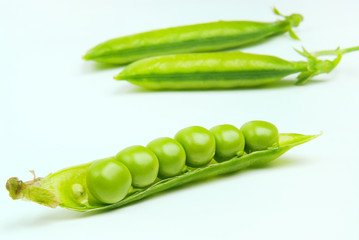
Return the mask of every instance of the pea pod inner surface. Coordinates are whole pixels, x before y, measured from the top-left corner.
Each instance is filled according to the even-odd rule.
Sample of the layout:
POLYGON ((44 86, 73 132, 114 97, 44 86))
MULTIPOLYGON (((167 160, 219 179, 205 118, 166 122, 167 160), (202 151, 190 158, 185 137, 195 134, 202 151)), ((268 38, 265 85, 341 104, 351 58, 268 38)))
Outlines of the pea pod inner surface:
MULTIPOLYGON (((264 164, 276 159, 287 151, 296 146, 309 141, 319 136, 319 135, 284 134, 280 134, 279 141, 279 146, 271 149, 251 153, 246 155, 235 157, 230 160, 219 163, 213 163, 203 167, 193 169, 189 169, 184 173, 180 175, 155 182, 154 184, 148 187, 139 189, 132 189, 128 195, 123 199, 116 203, 105 205, 91 201, 86 184, 86 177, 87 171, 91 163, 68 168, 42 178, 35 178, 33 181, 23 182, 15 178, 10 178, 6 185, 12 199, 27 199, 49 207, 56 207, 58 206, 72 210, 83 212, 107 210, 120 207, 156 193, 190 182, 222 174, 234 172, 251 166, 264 164)), ((111 157, 107 159, 115 159, 111 157)))
POLYGON ((292 37, 296 38, 295 34, 290 29, 299 25, 303 18, 298 14, 293 14, 289 16, 283 16, 275 9, 276 14, 284 17, 284 20, 273 22, 233 21, 222 21, 169 28, 151 31, 113 39, 100 44, 91 49, 85 54, 84 59, 116 64, 126 64, 144 58, 155 56, 181 53, 200 52, 214 51, 219 50, 233 48, 246 44, 257 42, 270 36, 290 31, 292 37))

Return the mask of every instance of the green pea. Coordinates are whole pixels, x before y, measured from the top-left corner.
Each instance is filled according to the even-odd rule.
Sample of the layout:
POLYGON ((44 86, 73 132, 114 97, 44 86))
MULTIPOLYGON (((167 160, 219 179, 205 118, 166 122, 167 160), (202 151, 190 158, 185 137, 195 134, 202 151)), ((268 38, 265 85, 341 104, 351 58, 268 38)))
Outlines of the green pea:
POLYGON ((209 163, 213 159, 215 152, 215 140, 213 134, 205 128, 198 126, 191 126, 193 127, 188 127, 181 130, 175 135, 175 139, 182 145, 185 150, 186 154, 186 165, 193 167, 197 167, 205 165, 209 163))
POLYGON ((132 177, 132 185, 135 187, 145 187, 153 183, 157 177, 159 168, 159 162, 155 154, 150 150, 144 147, 139 145, 135 145, 124 149, 118 153, 115 157, 116 160, 121 162, 128 168, 131 173, 132 177))
POLYGON ((275 13, 285 18, 284 20, 272 22, 234 21, 222 21, 182 26, 156 30, 117 38, 101 43, 89 50, 83 58, 87 60, 116 64, 126 64, 141 59, 149 57, 172 54, 183 53, 216 51, 231 48, 268 39, 268 37, 289 32, 290 36, 297 39, 297 37, 292 30, 292 27, 296 27, 304 18, 298 14, 293 14, 289 16, 285 16, 281 14, 275 9, 275 13))
POLYGON ((219 125, 212 128, 210 130, 214 136, 216 144, 216 150, 214 158, 217 162, 221 162, 230 159, 243 153, 245 144, 245 140, 243 134, 239 129, 232 125, 225 124, 223 125, 219 125))
POLYGON ((186 153, 184 149, 181 144, 180 144, 175 140, 171 138, 165 137, 161 137, 163 138, 158 138, 150 142, 146 147, 155 153, 159 161, 159 175, 163 178, 171 177, 180 174, 185 166, 186 158, 186 153))
POLYGON ((277 147, 279 144, 279 135, 277 127, 271 123, 264 121, 251 121, 244 124, 240 129, 243 133, 245 140, 245 148, 247 152, 249 152, 265 150, 271 147, 277 147))
POLYGON ((130 172, 125 165, 119 162, 112 159, 101 159, 103 160, 98 160, 92 163, 88 169, 86 178, 87 186, 91 194, 98 200, 103 203, 111 204, 119 201, 123 199, 127 194, 131 186, 131 182, 132 180, 130 172))

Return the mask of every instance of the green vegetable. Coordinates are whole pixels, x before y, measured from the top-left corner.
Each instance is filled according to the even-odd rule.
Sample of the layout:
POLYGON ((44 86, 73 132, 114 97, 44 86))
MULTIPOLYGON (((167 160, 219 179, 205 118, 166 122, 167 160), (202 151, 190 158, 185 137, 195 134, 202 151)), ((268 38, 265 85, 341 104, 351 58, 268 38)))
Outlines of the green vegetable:
POLYGON ((153 152, 146 148, 142 146, 136 145, 137 146, 132 146, 124 149, 118 153, 115 157, 116 160, 121 162, 128 168, 131 173, 132 177, 132 185, 135 187, 143 187, 147 186, 151 184, 155 181, 158 174, 159 167, 159 163, 157 157, 153 152))
POLYGON ((129 191, 131 186, 132 178, 128 168, 121 163, 112 159, 102 159, 104 160, 95 161, 88 169, 86 181, 89 190, 96 199, 101 202, 106 203, 113 203, 117 202, 121 200, 126 196, 129 191))
POLYGON ((145 88, 158 90, 161 89, 215 89, 245 87, 252 87, 270 83, 277 81, 293 73, 300 73, 297 78, 297 84, 305 84, 309 79, 318 74, 331 72, 339 62, 343 54, 353 51, 359 50, 359 46, 342 50, 338 49, 333 51, 322 51, 311 54, 304 49, 300 54, 307 58, 307 61, 287 61, 277 57, 264 55, 244 53, 239 51, 233 52, 201 53, 172 55, 149 58, 138 61, 127 66, 114 78, 120 80, 126 80, 131 83, 145 88), (316 57, 323 55, 336 55, 335 60, 321 60, 316 57))
MULTIPOLYGON (((159 161, 168 165, 171 173, 177 175, 163 179, 158 179, 153 183, 144 187, 135 187, 133 180, 131 185, 131 174, 134 181, 137 171, 132 171, 136 168, 142 168, 141 161, 145 165, 153 165, 156 169, 156 164, 148 160, 156 157, 147 157, 152 150, 139 146, 130 147, 120 152, 117 156, 98 160, 90 163, 68 168, 49 175, 43 178, 35 178, 27 182, 23 182, 16 178, 10 178, 5 185, 12 199, 27 199, 49 207, 54 207, 58 206, 72 210, 83 212, 107 210, 117 208, 162 191, 191 182, 237 171, 253 166, 265 164, 277 158, 293 147, 309 141, 320 135, 280 134, 278 145, 259 151, 253 151, 247 154, 242 151, 231 158, 219 163, 213 161, 207 165, 196 168, 188 167, 177 173, 183 159, 177 150, 167 150, 165 146, 169 144, 170 148, 176 148, 180 145, 172 139, 164 138, 156 139, 149 144, 151 149, 159 149, 159 158, 166 158, 173 159, 176 163, 174 168, 169 164, 172 160, 159 161), (163 155, 161 150, 165 150, 163 155), (125 163, 120 163, 119 159, 125 163), (125 169, 127 165, 129 170, 125 169)), ((239 134, 239 130, 230 125, 220 125, 211 130, 215 135, 224 136, 228 133, 235 132, 239 134)), ((198 126, 179 131, 181 139, 186 139, 184 135, 207 135, 208 133, 198 126)), ((224 138, 224 142, 219 136, 218 144, 225 154, 232 152, 233 146, 221 148, 228 142, 232 145, 241 137, 224 138)), ((201 136, 193 143, 198 144, 202 138, 208 143, 208 138, 201 136)), ((202 155, 196 153, 200 158, 207 156, 210 151, 206 150, 202 155)), ((243 149, 243 142, 238 141, 239 149, 243 149)), ((212 149, 213 143, 205 145, 212 149)))
POLYGON ((89 50, 83 58, 86 60, 92 60, 100 62, 116 64, 126 64, 144 58, 155 56, 179 53, 202 52, 213 51, 238 47, 243 45, 260 41, 271 36, 289 32, 293 38, 298 39, 291 28, 298 26, 303 19, 301 15, 297 14, 293 14, 289 16, 284 16, 274 9, 275 14, 283 16, 285 20, 266 23, 262 22, 240 21, 223 21, 185 26, 175 27, 136 34, 110 40, 100 44, 89 50))
POLYGON ((221 162, 243 154, 245 144, 245 140, 243 134, 239 129, 232 125, 227 124, 223 125, 219 125, 212 128, 210 130, 214 136, 216 145, 215 155, 214 158, 217 162, 221 162))
POLYGON ((191 127, 185 128, 181 130, 175 135, 175 139, 182 145, 186 153, 186 165, 193 167, 197 167, 205 165, 209 163, 213 158, 215 154, 215 140, 213 134, 205 128, 198 126, 191 127))
POLYGON ((250 153, 251 152, 265 150, 272 147, 278 147, 279 135, 277 127, 270 123, 265 121, 251 121, 244 124, 240 129, 243 133, 245 140, 245 144, 246 152, 250 153))
POLYGON ((167 137, 161 137, 163 138, 158 138, 150 142, 147 146, 147 148, 154 152, 157 157, 159 161, 159 176, 162 178, 172 177, 180 174, 185 167, 186 159, 186 153, 182 145, 175 140, 167 137))

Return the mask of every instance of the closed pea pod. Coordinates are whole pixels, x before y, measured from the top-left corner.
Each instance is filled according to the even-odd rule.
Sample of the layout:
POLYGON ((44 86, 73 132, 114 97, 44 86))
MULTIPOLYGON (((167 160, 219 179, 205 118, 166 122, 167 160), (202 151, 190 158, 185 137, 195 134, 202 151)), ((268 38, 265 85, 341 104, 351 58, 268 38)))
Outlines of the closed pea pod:
POLYGON ((349 49, 315 52, 312 54, 303 49, 303 52, 298 52, 307 58, 307 61, 288 61, 277 57, 265 55, 244 53, 239 51, 233 52, 202 53, 173 55, 156 57, 141 60, 131 64, 124 68, 114 79, 125 80, 131 83, 145 88, 157 90, 166 89, 170 90, 181 89, 214 89, 248 87, 254 87, 278 81, 291 74, 300 73, 297 78, 297 85, 305 84, 309 79, 318 74, 331 72, 339 62, 343 54, 354 51, 359 50, 359 47, 347 48, 349 49), (333 61, 317 59, 317 57, 322 55, 335 55, 337 56, 333 61))
POLYGON ((299 25, 303 18, 300 14, 293 14, 289 16, 284 16, 274 9, 275 13, 285 18, 284 20, 273 22, 233 21, 223 21, 192 25, 176 27, 151 31, 113 39, 100 44, 89 50, 84 57, 85 60, 92 60, 100 62, 118 64, 126 64, 144 58, 155 56, 181 53, 200 52, 205 52, 238 47, 247 44, 257 42, 271 36, 288 32, 293 38, 297 38, 291 28, 299 25))

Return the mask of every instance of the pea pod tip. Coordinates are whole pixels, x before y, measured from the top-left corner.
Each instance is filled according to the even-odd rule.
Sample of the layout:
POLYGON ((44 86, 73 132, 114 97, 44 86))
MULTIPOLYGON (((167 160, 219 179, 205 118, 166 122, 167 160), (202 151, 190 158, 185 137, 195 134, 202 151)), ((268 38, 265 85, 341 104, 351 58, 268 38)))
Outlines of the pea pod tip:
POLYGON ((114 79, 119 81, 123 80, 125 80, 121 78, 120 74, 116 74, 118 75, 114 75, 113 78, 114 79))

